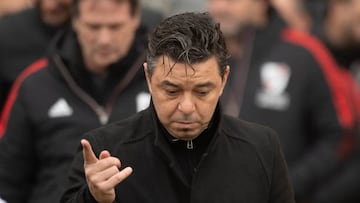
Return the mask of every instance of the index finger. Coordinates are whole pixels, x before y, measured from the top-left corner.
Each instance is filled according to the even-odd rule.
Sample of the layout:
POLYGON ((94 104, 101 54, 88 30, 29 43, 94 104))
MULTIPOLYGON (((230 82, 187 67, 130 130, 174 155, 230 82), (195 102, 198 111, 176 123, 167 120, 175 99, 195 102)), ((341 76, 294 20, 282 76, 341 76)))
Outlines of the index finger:
POLYGON ((94 153, 92 149, 91 144, 86 139, 82 139, 81 142, 83 148, 82 152, 83 151, 84 164, 86 165, 89 164, 93 164, 97 162, 98 160, 98 159, 94 153))

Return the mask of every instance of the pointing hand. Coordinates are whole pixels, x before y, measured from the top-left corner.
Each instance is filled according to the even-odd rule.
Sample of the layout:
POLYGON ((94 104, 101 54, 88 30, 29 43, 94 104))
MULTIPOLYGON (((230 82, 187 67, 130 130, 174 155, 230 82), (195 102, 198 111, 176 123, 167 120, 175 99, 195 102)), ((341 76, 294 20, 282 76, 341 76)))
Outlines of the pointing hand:
POLYGON ((94 199, 100 203, 112 203, 115 199, 115 186, 120 183, 128 177, 132 172, 132 167, 127 167, 120 171, 121 163, 119 159, 111 156, 109 152, 105 150, 101 152, 98 159, 94 153, 90 144, 87 140, 83 139, 81 142, 83 149, 84 167, 87 183, 90 191, 94 199))

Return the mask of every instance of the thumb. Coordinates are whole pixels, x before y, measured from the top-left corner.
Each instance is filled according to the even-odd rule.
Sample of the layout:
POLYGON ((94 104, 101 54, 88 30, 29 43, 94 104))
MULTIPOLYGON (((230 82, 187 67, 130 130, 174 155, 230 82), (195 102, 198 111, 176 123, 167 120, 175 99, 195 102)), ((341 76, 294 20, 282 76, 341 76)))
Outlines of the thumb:
POLYGON ((83 153, 84 163, 85 165, 89 164, 93 164, 97 162, 98 160, 93 151, 90 143, 86 139, 82 139, 81 142, 83 149, 83 153))

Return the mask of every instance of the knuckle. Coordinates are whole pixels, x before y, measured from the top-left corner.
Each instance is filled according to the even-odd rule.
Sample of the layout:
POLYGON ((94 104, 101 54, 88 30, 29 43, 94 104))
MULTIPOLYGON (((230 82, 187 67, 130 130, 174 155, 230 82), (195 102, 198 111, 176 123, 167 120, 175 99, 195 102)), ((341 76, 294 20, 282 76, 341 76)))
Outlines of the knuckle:
POLYGON ((92 170, 88 168, 85 169, 85 174, 87 178, 92 176, 93 174, 93 170, 92 170))
POLYGON ((119 168, 116 166, 112 166, 111 168, 111 172, 112 170, 114 175, 115 174, 119 172, 119 168))
POLYGON ((111 164, 116 166, 120 166, 120 160, 117 158, 113 157, 111 160, 111 164))
POLYGON ((97 182, 97 181, 96 177, 92 176, 88 176, 87 178, 91 183, 96 184, 97 182))

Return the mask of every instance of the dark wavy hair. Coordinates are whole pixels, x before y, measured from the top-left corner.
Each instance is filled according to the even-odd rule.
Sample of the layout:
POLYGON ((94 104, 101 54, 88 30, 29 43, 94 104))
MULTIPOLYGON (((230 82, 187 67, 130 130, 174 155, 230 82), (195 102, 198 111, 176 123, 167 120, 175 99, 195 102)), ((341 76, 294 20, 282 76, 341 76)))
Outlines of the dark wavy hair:
POLYGON ((165 56, 167 56, 176 63, 181 63, 188 64, 195 72, 195 70, 191 64, 203 62, 214 56, 216 57, 218 63, 220 76, 223 77, 228 63, 229 56, 226 47, 224 38, 219 25, 213 21, 208 13, 199 13, 187 12, 189 13, 178 14, 163 20, 154 30, 149 36, 148 43, 148 53, 147 57, 148 69, 148 74, 151 76, 157 60, 165 56))
MULTIPOLYGON (((135 15, 138 12, 139 8, 139 0, 112 0, 119 3, 125 2, 129 2, 131 11, 131 15, 135 15)), ((72 7, 72 16, 74 17, 78 17, 79 13, 79 2, 85 0, 73 0, 72 7)), ((87 0, 89 1, 93 1, 94 5, 98 0, 87 0)))

